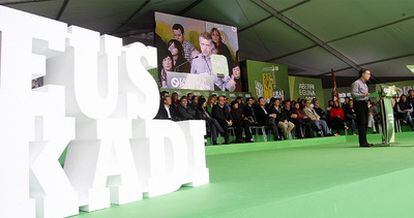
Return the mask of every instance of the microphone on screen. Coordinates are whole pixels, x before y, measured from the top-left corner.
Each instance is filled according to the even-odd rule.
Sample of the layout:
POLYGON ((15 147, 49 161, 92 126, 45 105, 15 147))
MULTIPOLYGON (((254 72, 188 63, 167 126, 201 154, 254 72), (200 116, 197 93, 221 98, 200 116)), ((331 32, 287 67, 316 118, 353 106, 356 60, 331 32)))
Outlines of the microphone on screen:
POLYGON ((189 63, 194 59, 198 58, 200 56, 198 55, 196 56, 190 60, 187 60, 184 62, 175 67, 174 68, 174 72, 177 72, 177 69, 182 66, 188 63, 189 63))

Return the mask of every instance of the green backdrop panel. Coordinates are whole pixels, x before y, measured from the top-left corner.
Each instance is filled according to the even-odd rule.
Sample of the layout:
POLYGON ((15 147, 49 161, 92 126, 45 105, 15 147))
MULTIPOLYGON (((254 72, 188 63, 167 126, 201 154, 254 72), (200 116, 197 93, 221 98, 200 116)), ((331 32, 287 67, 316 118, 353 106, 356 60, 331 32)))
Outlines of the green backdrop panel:
POLYGON ((306 99, 311 100, 314 98, 318 99, 321 107, 325 108, 325 102, 324 91, 322 87, 322 83, 321 79, 317 78, 302 77, 296 76, 289 76, 289 78, 290 98, 293 100, 297 100, 298 98, 302 98, 306 99))
POLYGON ((266 98, 269 98, 273 96, 280 97, 286 99, 290 97, 289 90, 288 73, 288 69, 286 65, 280 64, 262 62, 258 61, 248 60, 246 62, 248 83, 249 91, 253 97, 258 97, 262 96, 266 98))

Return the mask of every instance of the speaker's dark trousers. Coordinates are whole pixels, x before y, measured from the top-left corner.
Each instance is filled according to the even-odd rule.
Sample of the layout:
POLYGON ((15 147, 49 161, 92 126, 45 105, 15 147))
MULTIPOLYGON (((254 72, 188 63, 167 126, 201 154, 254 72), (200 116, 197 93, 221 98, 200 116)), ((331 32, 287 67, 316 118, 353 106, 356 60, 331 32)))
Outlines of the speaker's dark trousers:
POLYGON ((359 139, 359 144, 362 145, 369 143, 367 141, 366 134, 367 136, 368 118, 368 106, 367 101, 354 101, 354 109, 356 114, 357 120, 358 131, 359 139))

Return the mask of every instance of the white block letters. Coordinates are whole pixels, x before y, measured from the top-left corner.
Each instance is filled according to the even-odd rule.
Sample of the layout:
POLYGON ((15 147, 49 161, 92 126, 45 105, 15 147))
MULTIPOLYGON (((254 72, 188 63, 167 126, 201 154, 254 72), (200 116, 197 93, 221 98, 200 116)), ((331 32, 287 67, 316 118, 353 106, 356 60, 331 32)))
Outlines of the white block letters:
POLYGON ((119 205, 139 200, 146 196, 150 198, 176 191, 183 185, 198 186, 209 182, 209 173, 206 167, 204 145, 205 125, 204 121, 173 122, 168 120, 152 120, 158 110, 160 101, 158 86, 147 70, 157 66, 156 49, 139 43, 122 46, 122 39, 75 26, 68 27, 65 23, 0 6, 0 100, 2 104, 0 110, 0 217, 66 217, 78 214, 79 210, 92 211, 110 207, 110 203, 119 205), (31 79, 44 76, 45 86, 31 90, 31 79), (63 169, 58 160, 67 147, 65 163, 63 169))

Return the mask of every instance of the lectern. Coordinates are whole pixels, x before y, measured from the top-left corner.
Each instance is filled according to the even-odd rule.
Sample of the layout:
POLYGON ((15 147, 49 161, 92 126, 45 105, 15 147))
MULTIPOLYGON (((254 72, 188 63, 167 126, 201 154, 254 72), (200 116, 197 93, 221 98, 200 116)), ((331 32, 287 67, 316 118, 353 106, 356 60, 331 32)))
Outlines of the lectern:
POLYGON ((392 103, 392 98, 397 95, 396 87, 394 85, 390 86, 386 85, 381 85, 379 94, 380 100, 381 121, 382 123, 382 144, 385 145, 389 146, 390 144, 395 143, 395 126, 394 113, 392 103))

